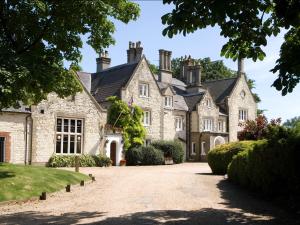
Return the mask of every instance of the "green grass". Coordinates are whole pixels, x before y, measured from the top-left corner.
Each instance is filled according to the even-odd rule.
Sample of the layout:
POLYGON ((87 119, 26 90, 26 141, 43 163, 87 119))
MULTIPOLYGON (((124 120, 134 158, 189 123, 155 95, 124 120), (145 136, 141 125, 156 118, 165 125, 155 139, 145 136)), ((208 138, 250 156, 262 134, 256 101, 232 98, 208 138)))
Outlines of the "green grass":
POLYGON ((0 163, 0 201, 15 200, 20 200, 27 199, 31 197, 38 196, 43 192, 47 192, 48 193, 57 191, 62 189, 68 184, 76 184, 83 180, 87 180, 90 178, 83 174, 74 172, 39 166, 29 166, 8 164, 4 163, 0 163))

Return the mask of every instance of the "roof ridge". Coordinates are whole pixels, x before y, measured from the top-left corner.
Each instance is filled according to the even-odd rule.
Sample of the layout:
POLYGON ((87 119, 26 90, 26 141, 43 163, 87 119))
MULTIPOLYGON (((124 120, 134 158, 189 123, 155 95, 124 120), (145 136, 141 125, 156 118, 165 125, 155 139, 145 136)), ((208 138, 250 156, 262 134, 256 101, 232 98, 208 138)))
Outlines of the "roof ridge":
POLYGON ((207 83, 212 82, 221 81, 233 79, 237 79, 238 77, 237 75, 236 77, 226 78, 221 79, 213 80, 204 81, 203 83, 207 83))
POLYGON ((112 70, 119 69, 123 67, 132 65, 137 64, 139 63, 137 62, 134 62, 130 63, 126 63, 118 65, 111 67, 108 68, 98 72, 94 73, 91 74, 98 74, 104 72, 106 72, 112 70))

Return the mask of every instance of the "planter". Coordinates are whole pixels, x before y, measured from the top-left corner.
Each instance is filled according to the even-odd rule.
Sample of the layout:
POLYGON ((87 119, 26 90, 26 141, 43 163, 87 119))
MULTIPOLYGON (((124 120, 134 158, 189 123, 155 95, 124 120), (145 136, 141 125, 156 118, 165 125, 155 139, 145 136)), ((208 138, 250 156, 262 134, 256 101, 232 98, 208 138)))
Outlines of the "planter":
POLYGON ((127 160, 124 159, 120 160, 120 166, 126 166, 126 161, 127 160))

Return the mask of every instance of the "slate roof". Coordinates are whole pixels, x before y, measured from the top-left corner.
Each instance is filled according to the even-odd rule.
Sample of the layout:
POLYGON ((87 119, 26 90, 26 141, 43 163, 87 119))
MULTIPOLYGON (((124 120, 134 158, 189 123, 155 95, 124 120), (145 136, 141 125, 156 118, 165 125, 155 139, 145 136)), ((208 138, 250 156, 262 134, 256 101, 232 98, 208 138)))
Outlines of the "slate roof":
POLYGON ((231 78, 218 80, 204 82, 202 83, 204 87, 208 88, 213 98, 216 103, 222 103, 225 99, 228 95, 229 96, 232 90, 233 89, 238 78, 236 76, 235 78, 231 78))
MULTIPOLYGON (((30 107, 22 104, 21 103, 20 108, 13 108, 13 107, 2 109, 3 112, 10 112, 25 113, 31 113, 31 111, 30 107)), ((0 112, 1 114, 1 110, 0 112)))
POLYGON ((191 111, 196 110, 196 106, 202 99, 205 93, 206 92, 202 92, 198 93, 188 94, 184 95, 184 98, 190 112, 191 111))
POLYGON ((125 64, 109 68, 100 72, 91 74, 91 94, 93 95, 97 102, 101 103, 105 102, 107 97, 112 96, 116 96, 120 97, 120 94, 121 88, 125 86, 131 77, 134 71, 138 64, 136 61, 135 63, 125 64))
POLYGON ((86 89, 90 92, 91 88, 91 73, 83 72, 77 72, 79 78, 82 83, 86 89))

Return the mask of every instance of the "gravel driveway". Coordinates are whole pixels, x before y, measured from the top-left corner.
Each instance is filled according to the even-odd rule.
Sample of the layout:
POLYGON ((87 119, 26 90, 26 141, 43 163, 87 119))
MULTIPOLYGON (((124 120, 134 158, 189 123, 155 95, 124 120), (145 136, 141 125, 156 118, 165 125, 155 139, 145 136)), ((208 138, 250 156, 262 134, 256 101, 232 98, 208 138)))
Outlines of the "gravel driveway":
POLYGON ((45 201, 38 201, 6 206, 0 206, 0 224, 89 224, 123 224, 127 225, 142 224, 180 224, 184 225, 191 224, 211 225, 236 224, 300 224, 299 220, 283 211, 257 199, 227 182, 222 176, 212 176, 207 163, 187 163, 179 165, 164 166, 132 167, 88 168, 81 168, 81 172, 95 174, 96 182, 89 184, 84 187, 73 187, 71 193, 60 192, 54 194, 45 201))

